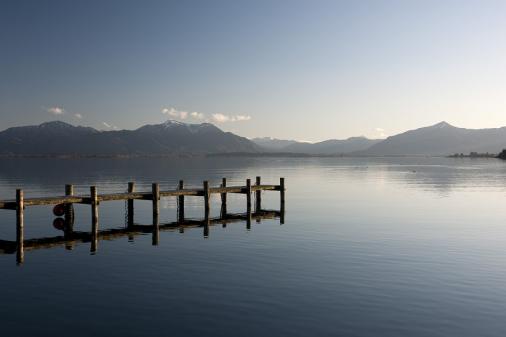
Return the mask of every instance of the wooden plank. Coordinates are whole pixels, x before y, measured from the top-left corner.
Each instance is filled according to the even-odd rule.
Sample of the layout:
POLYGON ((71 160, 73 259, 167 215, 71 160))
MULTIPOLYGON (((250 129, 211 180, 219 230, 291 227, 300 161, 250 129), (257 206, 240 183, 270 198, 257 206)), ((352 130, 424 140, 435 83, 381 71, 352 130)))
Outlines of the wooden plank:
POLYGON ((69 203, 89 203, 89 197, 77 196, 58 196, 54 197, 48 197, 30 198, 25 200, 25 206, 32 206, 53 205, 69 203))
POLYGON ((162 197, 175 196, 203 196, 205 192, 201 189, 185 189, 183 190, 175 190, 165 191, 161 191, 160 194, 162 197))
MULTIPOLYGON (((25 206, 32 206, 53 205, 65 203, 83 203, 90 204, 91 202, 89 196, 82 196, 73 195, 69 196, 42 197, 32 198, 25 199, 25 206)), ((152 192, 131 192, 129 193, 119 193, 105 194, 97 196, 99 201, 113 201, 132 200, 136 199, 143 200, 152 200, 152 192)), ((204 189, 185 189, 183 190, 178 190, 160 191, 160 197, 177 196, 204 196, 204 189)), ((220 187, 210 188, 209 191, 211 194, 234 193, 246 193, 246 187, 242 186, 232 186, 230 187, 220 187)), ((264 190, 279 190, 279 185, 263 185, 259 186, 251 186, 251 191, 264 190)), ((16 202, 12 200, 4 200, 0 202, 0 209, 14 209, 16 202)))
MULTIPOLYGON (((72 204, 76 203, 91 204, 91 200, 90 196, 70 195, 66 196, 40 197, 32 198, 24 198, 25 207, 30 206, 38 206, 64 204, 72 204)), ((114 193, 98 195, 97 198, 98 202, 105 201, 141 200, 153 200, 152 192, 140 192, 130 191, 126 193, 114 193)), ((204 189, 193 188, 195 189, 180 189, 176 190, 160 191, 160 197, 181 196, 204 196, 204 189)), ((219 187, 209 188, 209 194, 215 194, 234 193, 247 194, 247 187, 243 186, 229 186, 227 187, 219 187)), ((251 191, 255 192, 260 190, 263 191, 280 191, 280 185, 251 185, 251 191)), ((16 210, 16 200, 0 200, 0 209, 7 209, 16 210)))

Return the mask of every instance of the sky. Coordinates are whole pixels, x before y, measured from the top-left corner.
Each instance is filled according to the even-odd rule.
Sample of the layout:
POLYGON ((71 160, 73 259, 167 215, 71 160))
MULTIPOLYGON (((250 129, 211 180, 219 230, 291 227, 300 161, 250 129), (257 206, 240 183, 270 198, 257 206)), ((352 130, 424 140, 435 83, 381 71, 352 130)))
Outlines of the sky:
POLYGON ((0 0, 0 130, 14 126, 38 124, 46 121, 59 120, 100 129, 134 129, 142 125, 160 123, 170 118, 193 123, 206 121, 214 123, 224 130, 248 137, 270 137, 311 141, 364 135, 373 138, 381 138, 407 130, 446 121, 459 127, 478 128, 506 126, 506 1, 433 1, 429 0, 375 1, 262 0, 206 1, 96 1, 0 0))

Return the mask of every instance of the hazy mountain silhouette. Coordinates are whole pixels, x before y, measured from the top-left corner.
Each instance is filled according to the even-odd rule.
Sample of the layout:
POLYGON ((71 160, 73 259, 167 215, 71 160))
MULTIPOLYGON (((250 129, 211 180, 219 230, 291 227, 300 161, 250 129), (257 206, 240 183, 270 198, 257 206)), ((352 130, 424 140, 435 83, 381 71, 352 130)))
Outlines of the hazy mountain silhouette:
POLYGON ((103 156, 138 155, 165 155, 186 153, 195 154, 204 154, 218 152, 224 153, 231 152, 257 152, 262 151, 260 147, 247 139, 221 130, 210 123, 196 124, 186 124, 171 120, 162 124, 156 125, 147 125, 135 130, 101 131, 91 128, 75 126, 62 122, 50 122, 35 126, 17 127, 8 129, 0 133, 0 155, 35 155, 39 156, 48 155, 103 156))
POLYGON ((59 121, 46 123, 36 126, 15 127, 0 132, 0 155, 29 156, 129 156, 189 154, 232 153, 245 154, 267 152, 278 152, 298 154, 323 155, 386 156, 419 155, 449 155, 457 153, 479 152, 498 153, 506 147, 506 127, 490 129, 468 129, 455 127, 445 122, 431 126, 409 131, 381 140, 373 140, 362 137, 354 137, 344 140, 329 140, 312 144, 286 140, 264 138, 249 140, 229 132, 225 132, 210 123, 188 124, 170 120, 164 123, 155 125, 146 125, 135 130, 101 131, 87 127, 75 126, 59 121))
POLYGON ((279 151, 282 150, 289 145, 295 144, 299 142, 292 140, 287 140, 279 139, 268 137, 263 137, 261 138, 254 138, 250 140, 267 150, 279 151))
POLYGON ((330 155, 337 155, 349 153, 351 152, 364 150, 381 141, 382 140, 373 140, 362 137, 353 137, 343 140, 337 140, 333 139, 315 143, 300 142, 293 140, 283 140, 272 138, 255 138, 251 140, 264 148, 264 149, 273 151, 289 153, 299 153, 317 155, 317 154, 330 155))
POLYGON ((366 150, 354 153, 355 155, 374 156, 413 155, 448 155, 456 153, 463 153, 476 152, 483 153, 487 152, 492 153, 499 153, 502 149, 506 147, 506 127, 487 129, 468 129, 455 127, 445 122, 442 122, 435 125, 405 132, 401 134, 389 137, 383 141, 371 146, 366 150))
POLYGON ((363 137, 353 137, 343 140, 332 139, 316 143, 298 143, 292 144, 283 148, 283 151, 295 153, 324 154, 344 154, 364 150, 381 141, 382 140, 374 140, 363 137))

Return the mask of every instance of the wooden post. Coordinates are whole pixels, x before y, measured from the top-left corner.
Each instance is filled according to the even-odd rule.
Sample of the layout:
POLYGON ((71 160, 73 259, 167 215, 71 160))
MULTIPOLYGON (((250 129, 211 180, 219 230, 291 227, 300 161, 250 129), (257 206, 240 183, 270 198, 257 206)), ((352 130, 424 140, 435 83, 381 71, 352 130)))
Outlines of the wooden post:
POLYGON ((98 244, 98 218, 99 220, 98 213, 98 198, 97 189, 95 186, 91 186, 90 189, 90 196, 92 216, 92 234, 91 247, 90 251, 93 253, 96 252, 98 244))
POLYGON ((16 258, 18 266, 24 262, 24 193, 22 189, 17 189, 16 192, 16 231, 17 251, 16 258))
MULTIPOLYGON (((127 226, 128 228, 132 228, 134 224, 134 199, 128 199, 127 202, 127 226)), ((128 193, 134 193, 135 191, 135 182, 129 182, 128 185, 128 193)), ((128 238, 128 242, 134 242, 134 235, 129 233, 128 238)))
POLYGON ((159 207, 160 193, 159 184, 157 183, 153 183, 152 186, 152 196, 153 214, 154 216, 158 216, 159 212, 159 207))
MULTIPOLYGON (((134 223, 134 199, 128 199, 127 202, 127 226, 131 227, 134 223)), ((128 193, 134 193, 135 191, 135 182, 129 182, 128 185, 128 193)))
POLYGON ((152 191, 153 213, 153 222, 152 243, 154 245, 158 245, 159 241, 159 209, 160 191, 159 184, 157 183, 153 183, 152 186, 152 191))
MULTIPOLYGON (((178 198, 178 222, 183 223, 185 218, 184 211, 185 205, 184 207, 185 200, 184 195, 180 195, 178 198)), ((185 181, 181 180, 179 182, 179 190, 183 190, 184 188, 184 182, 185 181)))
MULTIPOLYGON (((70 240, 72 238, 74 221, 74 207, 72 203, 66 203, 65 206, 65 213, 64 220, 65 224, 64 231, 64 236, 66 240, 70 240)), ((74 196, 74 186, 68 183, 65 187, 65 196, 74 196)), ((73 250, 73 243, 68 244, 68 243, 64 246, 68 250, 73 250)))
POLYGON ((247 179, 246 184, 246 191, 247 209, 251 209, 251 191, 252 193, 251 184, 251 179, 247 179))
MULTIPOLYGON (((221 216, 222 218, 226 217, 227 211, 227 193, 225 192, 223 193, 221 193, 221 216)), ((222 187, 225 188, 227 187, 227 180, 226 178, 222 178, 222 187)))
POLYGON ((280 178, 280 223, 283 224, 284 224, 285 220, 285 178, 280 178))
POLYGON ((208 181, 204 181, 203 184, 204 197, 205 215, 205 219, 207 223, 209 221, 210 213, 210 194, 209 183, 208 181))
POLYGON ((153 246, 157 246, 159 243, 159 232, 160 234, 159 226, 159 222, 158 217, 157 217, 153 219, 154 223, 153 221, 152 239, 152 244, 153 246))
MULTIPOLYGON (((73 205, 74 204, 70 203, 69 204, 65 204, 65 217, 66 227, 72 227, 74 222, 74 210, 73 205)), ((74 194, 74 186, 70 184, 66 184, 68 185, 65 185, 65 196, 73 196, 74 194)))
POLYGON ((205 221, 203 231, 203 235, 205 239, 206 237, 206 240, 209 236, 209 222, 207 221, 205 221))
MULTIPOLYGON (((255 212, 260 212, 262 207, 261 206, 261 191, 259 188, 255 193, 256 198, 256 203, 255 212)), ((261 184, 261 178, 262 177, 258 176, 256 178, 256 186, 260 186, 261 184)))
MULTIPOLYGON (((222 228, 226 228, 227 226, 225 219, 227 215, 228 210, 227 209, 227 193, 225 192, 221 194, 221 218, 225 220, 222 223, 222 228)), ((227 180, 224 176, 224 178, 222 178, 222 187, 226 188, 227 186, 227 180)))
POLYGON ((252 193, 251 184, 251 179, 247 179, 246 183, 246 187, 247 207, 247 229, 249 230, 251 227, 251 203, 251 191, 252 193))

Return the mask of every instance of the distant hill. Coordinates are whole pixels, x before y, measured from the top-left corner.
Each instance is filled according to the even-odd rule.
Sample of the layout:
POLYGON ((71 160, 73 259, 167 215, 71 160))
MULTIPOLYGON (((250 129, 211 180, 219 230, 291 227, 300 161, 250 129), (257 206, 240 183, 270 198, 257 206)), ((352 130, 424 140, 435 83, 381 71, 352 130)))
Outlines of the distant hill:
POLYGON ((268 137, 265 137, 261 138, 255 138, 251 139, 251 141, 262 147, 267 150, 271 150, 276 151, 281 150, 286 147, 290 145, 298 143, 297 141, 293 140, 285 140, 268 137))
POLYGON ((373 140, 362 137, 353 137, 343 140, 328 140, 316 143, 299 142, 294 140, 282 140, 274 138, 267 138, 255 138, 251 140, 267 151, 281 152, 287 154, 291 153, 315 155, 339 155, 366 149, 382 140, 373 140))
POLYGON ((90 128, 75 126, 59 121, 46 123, 36 126, 16 127, 0 132, 0 155, 31 156, 113 156, 192 154, 204 154, 220 152, 257 152, 262 151, 260 147, 247 139, 229 132, 225 132, 210 123, 196 124, 186 124, 171 120, 162 124, 144 126, 136 130, 106 131, 100 131, 90 128))
POLYGON ((483 153, 498 153, 504 148, 506 148, 506 127, 487 129, 468 129, 455 127, 445 122, 442 122, 435 125, 405 132, 401 134, 389 137, 383 141, 373 145, 364 151, 355 152, 354 155, 369 156, 388 156, 411 155, 450 155, 456 153, 468 153, 472 152, 483 153))
POLYGON ((334 154, 338 155, 343 154, 347 154, 352 152, 364 150, 381 141, 382 140, 374 140, 363 137, 353 137, 343 140, 328 140, 316 143, 297 143, 289 145, 283 148, 283 152, 317 154, 322 154, 327 155, 334 154))

